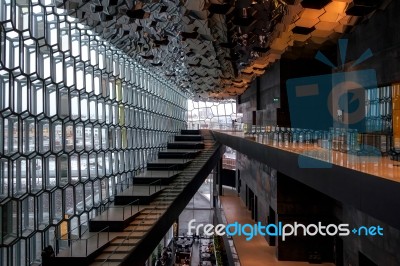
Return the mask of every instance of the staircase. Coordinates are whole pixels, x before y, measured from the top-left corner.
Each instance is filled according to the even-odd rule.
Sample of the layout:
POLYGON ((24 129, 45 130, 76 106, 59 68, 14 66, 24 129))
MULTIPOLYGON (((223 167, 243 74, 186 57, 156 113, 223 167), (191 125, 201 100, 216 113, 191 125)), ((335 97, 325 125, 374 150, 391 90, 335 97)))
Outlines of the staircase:
MULTIPOLYGON (((149 248, 143 243, 147 242, 154 245, 150 252, 155 248, 158 242, 153 239, 159 237, 159 233, 151 238, 150 234, 154 234, 157 229, 153 227, 166 217, 170 218, 167 213, 175 212, 179 209, 183 209, 186 204, 179 198, 184 198, 188 202, 194 194, 198 187, 188 196, 189 184, 201 184, 207 176, 209 172, 199 179, 194 179, 206 164, 215 163, 216 160, 209 161, 214 155, 222 156, 220 144, 216 144, 213 137, 209 131, 201 132, 197 130, 182 130, 180 135, 175 136, 174 141, 167 144, 167 149, 160 152, 157 159, 148 163, 148 168, 134 178, 135 186, 150 186, 157 180, 157 186, 162 187, 149 200, 141 204, 138 211, 130 219, 118 232, 113 233, 113 238, 97 252, 92 254, 88 254, 91 265, 126 265, 128 261, 132 266, 133 256, 137 259, 145 259, 151 254, 145 255, 149 248), (178 208, 173 206, 181 206, 178 208)), ((65 260, 60 254, 52 261, 60 266, 65 265, 70 265, 71 261, 70 259, 65 260)), ((124 195, 119 194, 114 197, 117 203, 124 195)), ((166 228, 170 228, 173 222, 172 219, 170 223, 166 228)), ((88 265, 88 263, 82 264, 76 262, 73 264, 82 265, 88 265)), ((178 218, 180 212, 175 216, 174 219, 178 218)), ((125 203, 131 199, 122 202, 125 203)))

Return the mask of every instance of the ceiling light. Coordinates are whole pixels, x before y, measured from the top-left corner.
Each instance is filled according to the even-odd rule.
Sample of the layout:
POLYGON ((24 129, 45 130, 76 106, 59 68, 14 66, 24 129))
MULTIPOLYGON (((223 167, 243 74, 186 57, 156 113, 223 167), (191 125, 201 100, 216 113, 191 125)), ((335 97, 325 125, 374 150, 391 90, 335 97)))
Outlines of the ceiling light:
POLYGON ((247 12, 247 8, 242 8, 242 18, 247 18, 248 17, 247 12))

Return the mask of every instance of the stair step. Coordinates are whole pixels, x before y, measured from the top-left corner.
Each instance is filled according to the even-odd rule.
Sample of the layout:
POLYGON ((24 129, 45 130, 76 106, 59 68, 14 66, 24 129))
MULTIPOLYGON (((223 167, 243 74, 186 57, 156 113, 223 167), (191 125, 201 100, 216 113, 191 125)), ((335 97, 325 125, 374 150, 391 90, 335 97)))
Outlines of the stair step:
POLYGON ((125 246, 133 246, 137 245, 137 244, 140 240, 140 238, 131 238, 127 240, 124 239, 126 238, 116 238, 109 244, 112 246, 116 246, 120 245, 125 246))
POLYGON ((131 221, 130 226, 151 226, 155 223, 152 221, 140 220, 136 220, 132 222, 131 221))
POLYGON ((135 225, 130 225, 126 227, 122 232, 124 232, 129 233, 133 231, 142 233, 144 234, 148 232, 149 229, 150 231, 151 226, 148 226, 148 228, 144 228, 144 227, 140 229, 136 228, 139 226, 135 225))
POLYGON ((104 263, 104 261, 97 261, 99 262, 95 262, 89 265, 92 266, 117 266, 121 264, 118 262, 108 262, 107 260, 107 263, 104 263))
POLYGON ((128 226, 124 229, 124 232, 132 232, 130 231, 135 230, 137 232, 148 232, 149 229, 150 231, 151 226, 149 225, 132 225, 132 224, 128 226))
POLYGON ((158 205, 171 205, 172 202, 159 202, 155 201, 155 202, 150 203, 151 206, 158 205))
POLYGON ((202 136, 200 135, 175 135, 175 141, 202 141, 202 136))
POLYGON ((137 216, 137 219, 155 220, 158 219, 159 215, 155 214, 139 214, 141 215, 137 216))
MULTIPOLYGON (((200 152, 184 170, 166 185, 165 190, 161 191, 147 207, 121 232, 113 240, 108 247, 105 248, 92 265, 96 266, 104 264, 104 260, 108 260, 104 265, 120 265, 125 260, 129 253, 133 252, 140 242, 143 237, 145 237, 150 230, 154 230, 154 225, 160 217, 166 213, 167 209, 171 207, 172 202, 176 199, 193 179, 194 175, 200 170, 215 152, 216 145, 213 139, 209 136, 201 136, 199 130, 182 131, 180 135, 175 136, 175 141, 167 145, 184 145, 184 150, 181 154, 179 150, 166 152, 165 156, 172 158, 172 156, 182 156, 189 151, 190 145, 201 145, 206 148, 200 152)), ((199 150, 198 146, 194 150, 199 150)))
POLYGON ((135 238, 139 238, 143 237, 144 233, 148 231, 142 232, 138 231, 134 230, 135 231, 130 230, 132 231, 127 231, 119 232, 118 237, 117 235, 116 239, 120 238, 124 238, 129 236, 130 237, 135 238))
POLYGON ((108 253, 104 253, 102 254, 101 254, 94 260, 98 262, 106 260, 112 262, 122 262, 122 261, 126 256, 128 254, 115 253, 111 255, 108 253))
POLYGON ((167 199, 156 199, 148 205, 152 205, 152 207, 156 207, 157 206, 153 206, 158 204, 161 206, 159 207, 164 207, 164 205, 167 205, 172 203, 172 201, 177 197, 171 199, 165 200, 167 199))
POLYGON ((123 232, 120 234, 122 235, 120 235, 115 238, 115 240, 120 239, 140 239, 144 236, 142 235, 130 235, 129 232, 123 232), (128 235, 124 236, 122 234, 126 234, 128 235))
POLYGON ((202 142, 186 142, 180 141, 178 142, 169 142, 167 145, 168 149, 203 149, 204 147, 204 143, 202 142))
POLYGON ((128 253, 132 250, 134 246, 110 246, 106 248, 103 252, 106 253, 128 253))
POLYGON ((200 130, 194 130, 186 129, 182 129, 181 132, 182 135, 200 135, 200 130))
POLYGON ((155 210, 157 211, 151 211, 145 212, 143 213, 142 211, 143 214, 148 215, 153 215, 158 214, 156 215, 161 215, 166 211, 159 210, 155 210))

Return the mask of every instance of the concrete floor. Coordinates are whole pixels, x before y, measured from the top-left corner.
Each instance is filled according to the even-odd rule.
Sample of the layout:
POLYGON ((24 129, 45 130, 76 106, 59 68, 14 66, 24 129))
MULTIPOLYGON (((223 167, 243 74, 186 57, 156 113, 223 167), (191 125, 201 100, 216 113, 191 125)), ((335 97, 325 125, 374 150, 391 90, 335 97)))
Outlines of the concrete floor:
MULTIPOLYGON (((264 237, 257 235, 250 241, 246 241, 246 236, 234 236, 233 239, 240 262, 241 266, 304 266, 317 265, 306 262, 277 261, 275 254, 275 247, 270 247, 264 237)), ((251 218, 251 214, 249 210, 247 210, 244 204, 238 196, 236 190, 224 189, 224 196, 221 196, 221 203, 228 223, 232 223, 236 221, 242 224, 248 223, 250 224, 254 224, 254 222, 251 218)), ((329 266, 335 266, 331 263, 318 264, 318 265, 329 266)))

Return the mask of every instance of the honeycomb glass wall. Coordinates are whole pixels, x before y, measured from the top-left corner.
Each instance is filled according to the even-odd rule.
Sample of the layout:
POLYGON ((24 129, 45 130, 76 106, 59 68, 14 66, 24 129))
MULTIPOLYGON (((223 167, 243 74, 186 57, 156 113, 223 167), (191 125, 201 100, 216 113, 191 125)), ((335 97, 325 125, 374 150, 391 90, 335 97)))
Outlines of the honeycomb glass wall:
POLYGON ((188 127, 192 129, 206 128, 211 129, 240 129, 241 121, 243 114, 237 113, 235 100, 209 101, 197 101, 189 99, 188 102, 188 127))
MULTIPOLYGON (((53 239, 84 223, 97 214, 113 199, 115 184, 133 177, 135 172, 145 166, 147 158, 150 154, 165 146, 169 136, 184 128, 187 114, 187 97, 175 86, 141 66, 121 51, 103 40, 89 29, 66 15, 64 11, 53 6, 53 1, 25 0, 0 0, 0 186, 0 265, 26 265, 40 261, 42 248, 53 244, 53 239)), ((69 234, 78 237, 82 230, 72 230, 69 234)))

